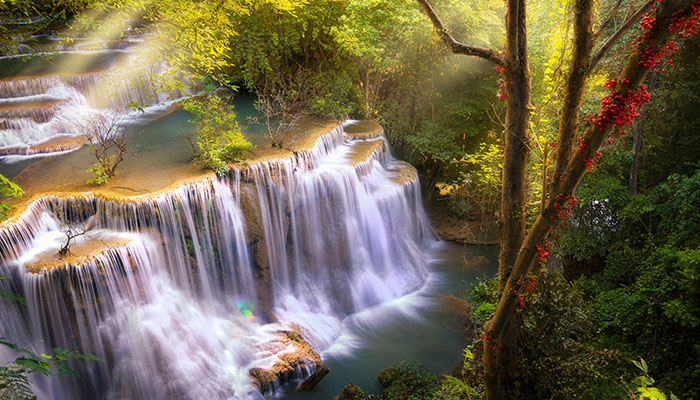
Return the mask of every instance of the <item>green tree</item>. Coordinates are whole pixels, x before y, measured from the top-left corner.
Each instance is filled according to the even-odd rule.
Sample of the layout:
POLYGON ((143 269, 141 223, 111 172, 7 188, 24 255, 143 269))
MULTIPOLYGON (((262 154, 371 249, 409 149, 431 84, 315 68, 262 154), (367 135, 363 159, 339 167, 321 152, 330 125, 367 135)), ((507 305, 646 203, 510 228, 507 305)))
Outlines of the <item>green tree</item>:
POLYGON ((196 164, 203 168, 214 170, 219 175, 223 175, 228 169, 227 164, 243 161, 243 153, 253 145, 244 138, 233 107, 223 99, 215 95, 190 98, 183 102, 184 108, 195 117, 190 122, 194 124, 196 137, 192 145, 194 154, 193 159, 196 164))

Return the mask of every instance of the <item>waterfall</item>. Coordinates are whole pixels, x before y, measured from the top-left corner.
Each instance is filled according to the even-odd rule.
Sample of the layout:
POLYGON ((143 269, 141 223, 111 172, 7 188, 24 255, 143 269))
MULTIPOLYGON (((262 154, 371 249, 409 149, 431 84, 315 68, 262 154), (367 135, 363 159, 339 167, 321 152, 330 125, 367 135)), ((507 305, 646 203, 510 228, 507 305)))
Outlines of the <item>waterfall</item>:
POLYGON ((37 153, 30 148, 61 136, 78 136, 83 135, 75 125, 95 114, 115 113, 126 114, 130 112, 124 108, 132 101, 149 104, 164 103, 188 94, 184 89, 173 93, 156 90, 157 84, 151 80, 151 71, 135 71, 112 68, 102 72, 80 73, 76 75, 58 75, 14 78, 0 81, 0 153, 27 154, 37 153))
MULTIPOLYGON (((27 298, 27 307, 9 300, 0 300, 0 336, 25 345, 41 338, 40 352, 56 347, 96 354, 105 360, 90 367, 81 367, 82 379, 36 379, 35 386, 46 398, 216 399, 261 397, 248 372, 253 368, 268 368, 291 350, 279 344, 279 332, 297 327, 317 353, 328 349, 341 336, 344 318, 420 289, 428 274, 424 249, 435 239, 422 207, 416 172, 410 165, 392 159, 383 138, 350 138, 340 125, 318 138, 312 147, 284 158, 252 162, 222 178, 210 177, 159 193, 116 199, 95 195, 42 197, 32 202, 20 216, 0 227, 0 274, 14 278, 0 281, 0 287, 27 298), (74 247, 96 248, 60 267, 37 270, 36 262, 56 252, 65 237, 61 227, 88 224, 95 227, 75 242, 74 247)), ((291 374, 308 374, 315 363, 310 360, 291 374)))

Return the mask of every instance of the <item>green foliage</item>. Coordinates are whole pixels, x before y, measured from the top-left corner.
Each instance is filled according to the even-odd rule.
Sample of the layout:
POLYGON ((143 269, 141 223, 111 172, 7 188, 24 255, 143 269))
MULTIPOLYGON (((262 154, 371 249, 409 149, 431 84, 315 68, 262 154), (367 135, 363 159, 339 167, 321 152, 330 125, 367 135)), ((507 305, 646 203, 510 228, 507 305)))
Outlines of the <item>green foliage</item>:
POLYGON ((223 175, 227 170, 227 163, 243 162, 243 153, 253 145, 244 138, 232 106, 220 97, 212 95, 201 98, 190 98, 183 102, 184 108, 192 114, 194 119, 189 121, 195 125, 196 143, 193 160, 200 167, 213 170, 219 175, 223 175))
POLYGON ((89 183, 100 185, 107 183, 110 177, 108 173, 114 163, 116 156, 111 155, 106 157, 101 161, 99 161, 91 166, 87 171, 88 172, 93 174, 93 178, 86 181, 89 183))
POLYGON ((458 377, 447 375, 444 376, 439 390, 434 393, 433 400, 470 400, 481 399, 484 394, 474 387, 469 385, 466 381, 469 366, 474 364, 474 356, 470 348, 465 348, 463 352, 464 357, 462 370, 458 377))
MULTIPOLYGON (((548 399, 577 398, 595 399, 604 398, 622 398, 624 391, 615 380, 618 367, 619 352, 607 349, 597 342, 593 324, 580 282, 571 283, 557 273, 543 273, 533 288, 527 291, 522 312, 523 324, 520 332, 519 371, 517 379, 518 394, 519 398, 548 399)), ((471 304, 470 317, 479 328, 490 318, 497 304, 497 279, 486 279, 473 286, 468 293, 471 304)), ((458 385, 451 379, 447 379, 450 390, 458 390, 462 400, 478 393, 482 384, 480 359, 466 356, 460 379, 464 385, 458 385), (470 387, 469 391, 459 391, 465 387, 470 387)), ((483 342, 479 339, 467 351, 471 354, 472 349, 482 349, 483 342)))
POLYGON ((427 367, 420 365, 418 366, 413 363, 403 362, 399 362, 381 371, 378 378, 380 383, 383 388, 383 397, 387 400, 417 400, 430 399, 439 387, 439 383, 438 379, 427 367))
POLYGON ((541 277, 534 292, 529 299, 523 316, 524 326, 521 332, 521 354, 518 362, 521 366, 520 391, 524 398, 553 399, 578 397, 591 399, 602 398, 600 391, 610 391, 614 380, 614 369, 620 354, 597 344, 587 304, 584 300, 580 284, 568 282, 559 274, 544 273, 541 277))
POLYGON ((9 212, 14 206, 10 204, 5 203, 6 199, 11 198, 20 198, 23 194, 23 190, 17 185, 10 180, 5 177, 4 175, 0 174, 0 220, 7 218, 9 212))
POLYGON ((700 161, 697 150, 700 146, 700 115, 697 111, 700 107, 700 42, 696 37, 680 41, 680 50, 674 58, 674 66, 666 73, 660 75, 658 86, 653 94, 654 98, 648 107, 645 119, 643 136, 644 140, 640 160, 639 180, 641 188, 652 188, 665 180, 670 174, 691 175, 700 168, 700 161))
MULTIPOLYGON (((636 367, 642 371, 642 375, 637 377, 632 380, 632 384, 635 386, 637 394, 639 395, 638 400, 666 400, 667 396, 657 388, 653 387, 655 381, 649 374, 648 366, 644 359, 640 359, 640 361, 631 360, 636 367)), ((679 400, 675 395, 671 394, 670 397, 671 400, 679 400)))
POLYGON ((365 392, 361 388, 354 384, 349 384, 344 387, 343 391, 337 398, 337 400, 371 400, 377 398, 373 394, 365 392))
MULTIPOLYGON (((700 355, 697 340, 700 334, 700 222, 696 211, 700 205, 700 171, 685 175, 674 174, 641 194, 632 197, 626 190, 627 178, 625 168, 607 166, 605 161, 602 169, 585 180, 580 195, 581 208, 577 210, 571 224, 563 229, 560 243, 565 253, 581 260, 597 260, 599 273, 581 283, 594 329, 599 333, 598 342, 601 347, 618 349, 626 358, 645 353, 649 366, 658 372, 658 389, 671 388, 682 398, 695 398, 699 396, 696 383, 700 376, 700 355), (591 199, 596 199, 599 203, 594 207, 591 199)), ((613 159, 624 160, 624 151, 611 153, 613 159)))
POLYGON ((629 190, 617 177, 607 174, 597 173, 583 183, 577 191, 576 195, 578 202, 576 211, 573 217, 564 224, 560 230, 558 237, 563 254, 579 261, 592 259, 603 256, 607 253, 609 241, 614 238, 619 224, 619 208, 629 200, 629 190))
POLYGON ((477 152, 464 154, 461 159, 453 164, 456 169, 461 172, 461 176, 455 182, 448 194, 451 198, 450 205, 453 209, 459 210, 458 215, 468 215, 467 211, 477 211, 480 219, 491 219, 500 204, 502 158, 502 147, 497 143, 481 143, 477 152))
MULTIPOLYGON (((18 302, 26 306, 26 302, 24 298, 15 294, 15 293, 9 290, 5 289, 0 289, 0 298, 10 299, 18 302)), ((0 280, 8 279, 12 278, 8 276, 0 276, 0 280)))
POLYGON ((19 356, 0 367, 0 398, 17 399, 27 399, 34 398, 32 393, 28 375, 34 373, 38 373, 47 376, 56 376, 60 377, 66 375, 79 376, 78 372, 68 365, 67 361, 71 359, 78 359, 94 361, 102 361, 102 359, 96 356, 58 348, 54 348, 51 355, 43 354, 37 354, 32 350, 7 341, 5 338, 0 338, 0 344, 16 352, 19 356))
POLYGON ((486 277, 484 277, 471 287, 467 293, 467 297, 471 305, 469 316, 473 322, 474 326, 481 327, 490 319, 495 311, 498 300, 497 291, 497 280, 486 277))
POLYGON ((41 32, 54 29, 64 24, 73 16, 88 7, 96 0, 0 0, 0 19, 7 23, 0 24, 0 54, 11 55, 18 53, 17 43, 21 42, 31 44, 35 39, 34 35, 41 32), (23 21, 21 24, 11 24, 13 20, 23 21))
POLYGON ((31 385, 25 371, 21 369, 15 369, 5 366, 0 366, 0 398, 10 400, 35 400, 36 398, 31 388, 31 385))

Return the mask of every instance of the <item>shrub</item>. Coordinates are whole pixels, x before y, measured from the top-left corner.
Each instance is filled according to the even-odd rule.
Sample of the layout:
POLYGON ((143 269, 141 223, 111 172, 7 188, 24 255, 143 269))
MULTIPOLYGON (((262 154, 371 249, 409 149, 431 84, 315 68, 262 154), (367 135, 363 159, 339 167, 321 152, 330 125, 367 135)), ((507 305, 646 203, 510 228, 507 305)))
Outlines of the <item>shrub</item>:
POLYGON ((439 387, 439 383, 438 379, 427 367, 407 362, 399 362, 381 371, 378 378, 380 383, 384 389, 383 396, 386 400, 417 400, 430 399, 439 387))
POLYGON ((244 151, 252 147, 251 143, 244 138, 232 106, 218 96, 207 96, 187 99, 183 103, 185 109, 193 115, 194 119, 189 121, 195 125, 195 132, 196 136, 195 143, 191 142, 194 154, 193 159, 196 165, 206 169, 212 169, 220 176, 228 170, 227 164, 242 161, 244 151))
MULTIPOLYGON (((0 201, 3 201, 8 198, 17 198, 23 196, 23 190, 17 185, 11 181, 1 174, 0 175, 0 201)), ((0 220, 8 218, 8 212, 12 209, 12 205, 2 202, 0 202, 0 220)))

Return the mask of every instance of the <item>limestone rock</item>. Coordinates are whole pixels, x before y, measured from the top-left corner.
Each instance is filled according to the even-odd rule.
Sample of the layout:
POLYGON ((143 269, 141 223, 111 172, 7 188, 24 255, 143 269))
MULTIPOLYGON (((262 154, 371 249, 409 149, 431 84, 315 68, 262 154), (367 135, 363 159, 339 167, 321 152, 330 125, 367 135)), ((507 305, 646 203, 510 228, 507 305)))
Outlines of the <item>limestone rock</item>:
POLYGON ((249 371, 250 376, 255 380, 261 392, 265 393, 273 382, 277 381, 284 382, 298 377, 295 375, 297 370, 305 371, 323 365, 320 356, 302 336, 300 332, 302 330, 297 326, 291 326, 291 329, 278 331, 276 338, 258 346, 259 350, 265 354, 275 354, 277 359, 271 367, 267 368, 254 368, 249 371))

